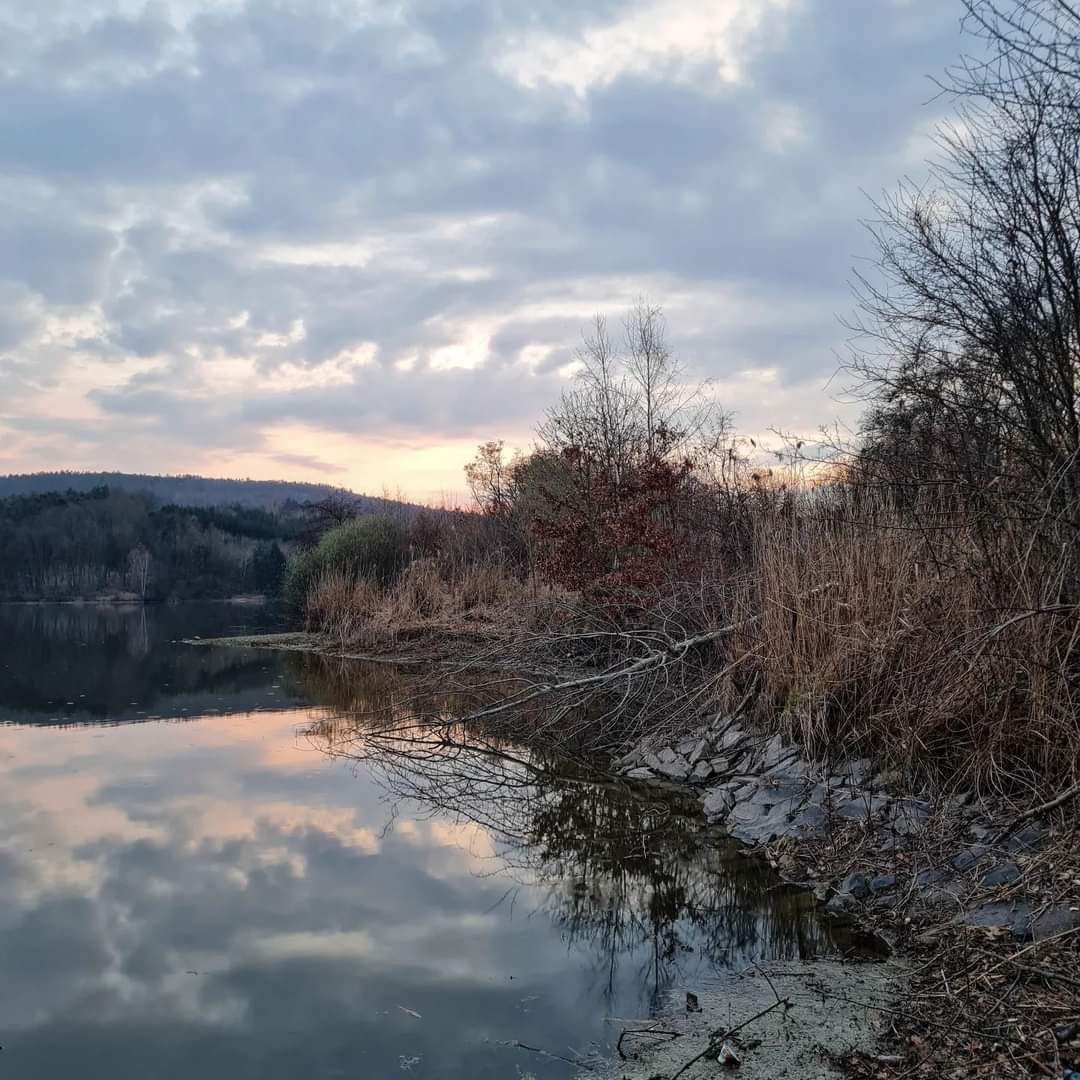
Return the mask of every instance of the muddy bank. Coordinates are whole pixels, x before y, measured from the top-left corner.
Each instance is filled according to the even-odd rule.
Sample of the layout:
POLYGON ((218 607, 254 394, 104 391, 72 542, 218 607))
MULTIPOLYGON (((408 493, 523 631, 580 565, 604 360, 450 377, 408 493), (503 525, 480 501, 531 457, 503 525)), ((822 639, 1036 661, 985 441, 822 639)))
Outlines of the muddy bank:
POLYGON ((618 1057, 599 1070, 584 1074, 610 1080, 651 1080, 674 1077, 684 1068, 687 1077, 709 1076, 728 1071, 744 1080, 771 1080, 786 1076, 809 1080, 833 1080, 844 1075, 844 1060, 857 1050, 872 1058, 880 1026, 888 1022, 888 1009, 901 992, 908 973, 900 963, 839 963, 823 960, 812 962, 775 962, 692 988, 689 997, 684 987, 669 992, 661 1009, 650 1020, 623 1024, 618 1057))

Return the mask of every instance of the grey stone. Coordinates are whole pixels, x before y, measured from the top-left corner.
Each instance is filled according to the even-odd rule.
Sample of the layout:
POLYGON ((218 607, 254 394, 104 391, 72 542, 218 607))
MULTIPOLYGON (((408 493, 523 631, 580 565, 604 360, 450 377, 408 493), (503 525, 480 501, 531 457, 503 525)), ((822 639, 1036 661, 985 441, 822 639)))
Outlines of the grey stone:
POLYGON ((627 766, 632 767, 641 764, 643 753, 640 747, 635 748, 619 757, 614 760, 614 765, 621 768, 627 766))
POLYGON ((653 752, 647 752, 644 756, 643 761, 645 765, 654 770, 658 769, 662 763, 661 759, 653 752))
POLYGON ((715 757, 710 760, 710 764, 715 773, 725 773, 729 771, 730 767, 728 758, 724 757, 715 757))
POLYGON ((685 780, 689 778, 691 770, 689 765, 685 758, 681 757, 677 757, 669 762, 661 762, 655 771, 669 778, 675 780, 685 780))
POLYGON ((960 872, 966 872, 974 867, 978 863, 979 858, 975 851, 969 848, 962 850, 954 855, 950 861, 953 868, 960 872))
POLYGON ((1044 828, 1034 822, 1027 825, 1008 839, 1006 849, 1013 854, 1033 851, 1039 848, 1044 840, 1046 835, 1044 828))
POLYGON ((809 777, 811 769, 810 765, 796 755, 767 770, 764 775, 771 780, 792 782, 798 780, 805 780, 809 777))
POLYGON ((833 896, 824 906, 825 913, 829 918, 838 923, 850 923, 861 908, 858 901, 852 894, 841 892, 833 896))
POLYGON ((873 768, 871 762, 867 759, 859 759, 854 761, 847 762, 839 769, 839 775, 847 781, 859 785, 863 784, 873 775, 873 768))
POLYGON ((638 767, 631 770, 626 774, 628 778, 635 780, 650 780, 655 779, 655 773, 649 767, 638 767))
POLYGON ((661 750, 658 755, 660 762, 667 764, 674 762, 678 756, 674 749, 668 747, 661 750))
POLYGON ((893 895, 876 895, 871 900, 869 906, 872 911, 877 912, 882 912, 894 909, 900 902, 900 897, 893 895))
POLYGON ((703 740, 700 740, 696 737, 688 737, 681 740, 677 745, 676 749, 679 755, 686 756, 692 754, 695 749, 703 740))
POLYGON ((779 785, 767 784, 762 784, 757 787, 750 800, 755 805, 771 806, 781 802, 797 800, 805 799, 805 789, 799 784, 783 784, 779 785))
POLYGON ((811 804, 803 807, 791 822, 791 830, 801 834, 825 832, 830 824, 830 817, 823 807, 811 804))
POLYGON ((709 742, 705 739, 699 739, 690 752, 688 760, 691 765, 696 766, 705 756, 709 748, 709 742))
POLYGON ((796 808, 792 802, 783 802, 768 808, 763 806, 746 803, 736 805, 729 823, 729 830, 735 838, 748 842, 766 842, 778 836, 787 835, 790 831, 790 819, 796 808))
POLYGON ((695 763, 692 778, 700 782, 706 780, 712 776, 713 772, 711 764, 706 761, 700 760, 695 763))
POLYGON ((746 752, 740 760, 738 764, 738 771, 744 773, 758 775, 762 772, 762 765, 759 754, 754 750, 751 749, 746 752))
POLYGON ((920 800, 908 799, 904 800, 896 800, 892 805, 890 812, 890 828, 895 832, 901 835, 909 835, 922 831, 925 827, 930 815, 930 808, 928 804, 920 800))
POLYGON ((777 734, 770 738, 761 751, 762 766, 766 769, 773 768, 785 760, 785 751, 781 736, 777 734))
POLYGON ((896 887, 898 883, 897 875, 889 873, 876 876, 869 882, 870 891, 875 894, 886 892, 896 887))
POLYGON ((737 786, 734 790, 736 800, 741 803, 750 800, 759 787, 757 781, 751 781, 737 786))
POLYGON ((870 887, 868 878, 865 874, 858 872, 853 872, 848 875, 840 886, 839 893, 848 893, 860 900, 865 899, 870 893, 870 887))
POLYGON ((1015 937, 1024 938, 1030 936, 1032 927, 1031 919, 1032 915, 1031 905, 1025 902, 1013 903, 989 903, 960 915, 958 920, 973 926, 1007 928, 1015 937))
POLYGON ((706 794, 703 806, 706 816, 710 821, 722 817, 726 817, 734 806, 736 801, 733 793, 727 786, 710 789, 706 794))
POLYGON ((1077 908, 1063 905, 1058 905, 1048 909, 1037 916, 1031 924, 1029 936, 1036 940, 1041 941, 1059 934, 1070 932, 1080 926, 1080 912, 1077 908))
POLYGON ((881 813, 888 808, 890 801, 887 796, 873 795, 854 797, 837 805, 836 812, 840 817, 851 820, 867 820, 881 813))
POLYGON ((1009 861, 1004 861, 997 864, 984 874, 981 880, 983 885, 989 887, 997 887, 1010 884, 1019 879, 1021 872, 1016 863, 1009 861))
POLYGON ((732 725, 726 730, 721 739, 720 745, 720 749, 725 750, 731 749, 738 745, 746 735, 738 725, 732 725))
POLYGON ((939 884, 948 880, 950 876, 948 872, 941 868, 932 868, 922 871, 916 876, 914 884, 918 889, 926 889, 939 884))
POLYGON ((876 846, 876 850, 883 853, 889 853, 909 850, 912 846, 912 841, 909 837, 890 835, 881 839, 876 846))

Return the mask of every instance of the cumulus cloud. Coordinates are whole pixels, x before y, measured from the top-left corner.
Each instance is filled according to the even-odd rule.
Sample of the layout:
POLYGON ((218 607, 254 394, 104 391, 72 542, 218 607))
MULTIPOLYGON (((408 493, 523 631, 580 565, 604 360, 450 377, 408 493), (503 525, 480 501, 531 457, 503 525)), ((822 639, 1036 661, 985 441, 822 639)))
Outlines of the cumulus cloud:
POLYGON ((848 267, 866 247, 857 223, 866 191, 919 167, 935 116, 927 74, 941 70, 958 49, 958 11, 935 0, 724 0, 706 9, 688 0, 540 0, 524 7, 411 0, 393 6, 371 2, 64 0, 43 13, 0 0, 0 381, 0 435, 11 434, 4 467, 117 466, 118 433, 157 469, 206 468, 217 452, 247 450, 261 475, 346 468, 345 479, 373 489, 400 477, 364 471, 364 449, 373 439, 448 448, 442 469, 403 470, 424 494, 459 477, 462 445, 496 436, 525 441, 532 422, 557 395, 582 325, 594 310, 615 313, 643 292, 669 310, 671 340, 697 374, 714 378, 749 430, 794 421, 773 411, 798 404, 798 424, 826 423, 838 408, 823 389, 843 336, 833 315, 846 309, 848 267), (765 400, 748 372, 774 371, 776 393, 765 400), (309 435, 287 447, 273 433, 288 425, 309 435))

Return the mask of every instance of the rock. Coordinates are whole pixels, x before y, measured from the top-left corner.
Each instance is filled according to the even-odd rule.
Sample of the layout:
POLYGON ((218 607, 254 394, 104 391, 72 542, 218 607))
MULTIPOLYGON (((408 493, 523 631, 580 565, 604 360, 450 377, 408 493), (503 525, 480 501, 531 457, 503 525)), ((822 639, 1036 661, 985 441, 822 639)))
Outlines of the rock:
POLYGON ((692 779, 699 782, 709 779, 713 773, 713 769, 710 763, 703 760, 698 760, 694 766, 692 775, 692 779))
POLYGON ((880 895, 872 898, 869 903, 870 910, 877 912, 882 912, 892 910, 897 907, 900 902, 900 898, 895 895, 880 895))
POLYGON ((781 736, 777 734, 770 738, 761 751, 763 769, 770 769, 778 765, 790 755, 791 751, 785 752, 781 736))
POLYGON ((999 927, 1007 929, 1016 937, 1024 939, 1030 936, 1032 928, 1032 909, 1030 904, 1026 902, 1016 903, 988 903, 962 914, 957 920, 973 926, 988 927, 999 927))
POLYGON ((793 784, 780 785, 762 784, 756 788, 750 800, 755 805, 771 806, 781 802, 797 800, 802 800, 805 796, 805 790, 801 785, 793 784))
POLYGON ((964 849, 954 855, 950 861, 953 868, 960 872, 966 872, 974 867, 979 861, 978 855, 971 849, 964 849))
POLYGON ((661 750, 658 755, 659 761, 664 764, 669 764, 675 761, 678 755, 675 750, 670 747, 668 747, 661 750))
POLYGON ((766 771, 765 776, 780 781, 787 781, 804 780, 810 776, 810 764, 796 756, 792 759, 786 760, 766 771))
POLYGON ((830 823, 829 815, 822 806, 811 804, 803 807, 791 822, 791 831, 798 834, 819 833, 828 830, 830 823))
POLYGON ((744 753, 738 764, 738 771, 744 773, 751 774, 757 776, 762 772, 763 767, 761 761, 760 756, 756 750, 750 749, 744 753))
POLYGON ((691 772, 691 768, 686 759, 677 755, 674 759, 668 762, 661 761, 656 770, 660 774, 674 780, 684 781, 688 779, 691 772))
POLYGON ((715 757, 710 760, 710 765, 715 773, 727 773, 730 769, 729 760, 724 757, 715 757))
POLYGON ((1025 826, 1008 839, 1006 849, 1009 853, 1014 854, 1037 850, 1042 844, 1046 835, 1045 829, 1036 823, 1032 823, 1025 826))
POLYGON ((944 882, 948 880, 950 876, 948 872, 940 868, 932 868, 922 871, 916 876, 914 884, 917 889, 926 889, 944 882))
POLYGON ((786 836, 792 834, 792 819, 799 806, 797 800, 787 800, 771 806, 749 802, 736 805, 729 820, 729 830, 732 836, 745 842, 767 842, 779 836, 786 836))
POLYGON ((847 876, 840 887, 839 892, 850 894, 858 900, 862 900, 869 896, 871 890, 868 878, 864 873, 854 872, 847 876))
POLYGON ((889 828, 900 835, 909 835, 922 831, 925 827, 930 815, 930 805, 922 800, 910 799, 894 800, 890 812, 889 828))
POLYGON ((644 765, 656 771, 662 763, 661 759, 653 752, 647 752, 643 759, 644 765))
POLYGON ((1039 914, 1032 922, 1029 931, 1029 935, 1032 939, 1041 941, 1059 934, 1069 932, 1080 926, 1080 909, 1064 905, 1056 905, 1039 914))
POLYGON ((710 821, 727 816, 736 803, 735 795, 731 790, 725 787, 720 787, 709 790, 705 797, 703 807, 706 816, 710 821))
POLYGON ((724 733, 721 739, 719 748, 723 750, 730 750, 737 746, 744 739, 745 734, 741 728, 737 725, 731 725, 724 733))
POLYGON ((886 892, 896 887, 898 883, 897 875, 889 873, 876 876, 870 881, 869 886, 871 892, 875 894, 886 892))
POLYGON ((849 923, 853 921, 855 916, 860 911, 860 905, 858 901, 852 894, 840 892, 833 896, 824 906, 824 912, 832 920, 839 923, 849 923))
POLYGON ((888 797, 879 795, 864 795, 837 804, 836 812, 840 817, 850 820, 868 820, 885 811, 889 806, 891 801, 888 797))
POLYGON ((1003 861, 993 867, 983 875, 981 882, 985 887, 996 887, 1011 884, 1019 879, 1021 872, 1016 863, 1009 861, 1003 861))
POLYGON ((839 776, 849 783, 861 786, 873 775, 872 763, 867 759, 859 759, 844 764, 839 771, 839 776))
POLYGON ((709 748, 708 740, 704 739, 700 739, 693 746, 689 753, 688 761, 692 766, 696 766, 703 759, 709 748))
POLYGON ((882 853, 889 853, 908 850, 913 845, 910 837, 902 836, 889 835, 880 840, 876 846, 876 850, 882 853))
POLYGON ((636 766, 642 762, 642 751, 640 747, 635 748, 614 760, 613 764, 619 768, 632 767, 636 766))
POLYGON ((692 753, 702 740, 695 736, 683 738, 677 745, 676 749, 678 753, 683 756, 688 756, 692 753))
POLYGON ((642 781, 650 780, 654 780, 656 776, 652 769, 644 766, 632 769, 625 775, 630 779, 642 781))

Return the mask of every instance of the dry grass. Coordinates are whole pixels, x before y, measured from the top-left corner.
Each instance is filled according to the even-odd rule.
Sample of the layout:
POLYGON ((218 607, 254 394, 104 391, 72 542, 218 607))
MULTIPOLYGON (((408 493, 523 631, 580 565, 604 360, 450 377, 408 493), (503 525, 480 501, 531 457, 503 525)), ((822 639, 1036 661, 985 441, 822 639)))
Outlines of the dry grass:
POLYGON ((451 633, 469 628, 489 628, 494 634, 520 629, 549 628, 555 620, 565 618, 572 605, 564 591, 515 577, 497 559, 456 566, 429 557, 411 563, 394 584, 381 588, 339 572, 328 572, 319 578, 308 594, 304 613, 306 629, 328 636, 342 648, 392 646, 398 639, 424 631, 451 633))
POLYGON ((949 560, 942 562, 940 544, 929 545, 927 532, 887 507, 859 515, 806 505, 796 513, 763 512, 755 521, 751 571, 735 588, 736 619, 748 628, 732 642, 732 655, 750 651, 753 660, 739 671, 743 685, 749 670, 756 680, 756 715, 769 726, 777 723, 820 758, 864 754, 920 778, 954 786, 1041 790, 1048 778, 1075 779, 1080 741, 1080 711, 1074 695, 1076 618, 1039 610, 1046 579, 1018 558, 1003 588, 999 581, 990 596, 973 545, 963 534, 950 534, 949 560))

